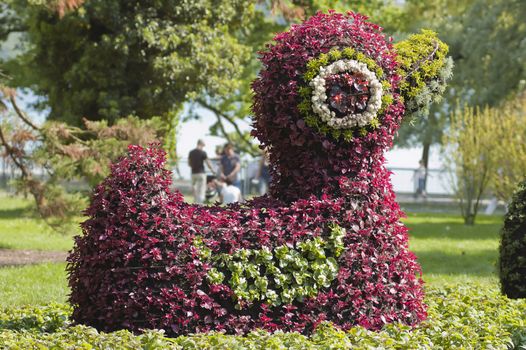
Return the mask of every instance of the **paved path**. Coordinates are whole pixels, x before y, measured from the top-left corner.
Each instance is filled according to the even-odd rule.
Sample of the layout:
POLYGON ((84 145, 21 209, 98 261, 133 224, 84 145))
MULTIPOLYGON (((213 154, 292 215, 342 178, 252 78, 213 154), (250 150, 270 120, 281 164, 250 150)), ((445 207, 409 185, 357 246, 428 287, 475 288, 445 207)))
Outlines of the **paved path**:
POLYGON ((34 264, 48 262, 65 262, 68 252, 52 251, 21 250, 0 249, 0 267, 7 266, 12 266, 34 264))

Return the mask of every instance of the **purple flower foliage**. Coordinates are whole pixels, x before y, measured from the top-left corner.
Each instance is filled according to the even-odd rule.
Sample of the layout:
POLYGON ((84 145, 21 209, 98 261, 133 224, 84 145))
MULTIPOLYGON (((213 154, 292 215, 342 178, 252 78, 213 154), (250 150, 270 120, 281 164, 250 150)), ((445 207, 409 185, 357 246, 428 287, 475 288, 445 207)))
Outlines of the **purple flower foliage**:
POLYGON ((113 165, 110 176, 96 187, 83 229, 68 260, 68 267, 74 320, 102 330, 160 328, 173 335, 215 330, 241 334, 256 328, 310 333, 318 323, 328 320, 346 330, 358 324, 370 329, 379 329, 386 323, 397 321, 413 325, 426 318, 420 270, 415 257, 408 249, 407 229, 398 221, 403 214, 396 202, 383 156, 400 124, 405 109, 395 89, 400 78, 396 73, 395 53, 378 26, 366 22, 362 15, 351 13, 344 15, 331 12, 317 15, 287 32, 280 34, 261 56, 264 67, 254 85, 254 134, 270 152, 273 179, 270 195, 226 207, 204 207, 184 203, 181 194, 170 191, 171 173, 164 168, 165 154, 157 145, 147 148, 130 146, 128 154, 113 165), (234 293, 227 282, 212 284, 205 278, 212 264, 203 260, 195 241, 197 237, 215 254, 231 254, 240 249, 274 248, 318 237, 328 238, 332 224, 345 229, 344 251, 338 258, 339 274, 329 287, 321 289, 317 296, 276 306, 257 301, 245 301, 237 309, 234 293), (306 125, 297 107, 301 99, 297 92, 308 60, 334 47, 352 47, 373 58, 384 71, 391 86, 394 101, 379 117, 380 127, 350 141, 338 140, 317 133, 306 125))
MULTIPOLYGON (((271 185, 271 193, 273 197, 290 201, 313 194, 318 195, 325 193, 334 195, 339 193, 338 177, 357 178, 365 178, 383 164, 385 150, 391 146, 394 133, 398 129, 404 110, 396 90, 397 82, 401 79, 396 73, 395 53, 377 25, 366 22, 364 16, 352 13, 346 15, 334 13, 325 14, 319 13, 302 24, 294 26, 289 32, 281 33, 274 38, 275 43, 268 47, 267 51, 261 53, 261 58, 264 68, 253 85, 255 96, 254 109, 255 117, 253 134, 270 150, 271 170, 274 180, 271 185), (374 59, 383 70, 387 80, 391 83, 395 100, 379 118, 381 124, 379 128, 363 137, 355 137, 354 141, 335 140, 320 134, 306 126, 298 109, 301 98, 298 93, 298 86, 304 85, 303 76, 307 68, 308 61, 333 48, 344 48, 351 47, 374 59)), ((389 177, 385 177, 384 181, 389 181, 389 177)))

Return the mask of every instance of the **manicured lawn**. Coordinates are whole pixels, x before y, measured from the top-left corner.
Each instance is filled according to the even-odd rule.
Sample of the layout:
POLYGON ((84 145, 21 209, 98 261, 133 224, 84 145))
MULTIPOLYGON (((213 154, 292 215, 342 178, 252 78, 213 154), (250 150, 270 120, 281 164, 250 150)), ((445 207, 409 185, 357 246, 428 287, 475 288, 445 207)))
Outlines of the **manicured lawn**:
MULTIPOLYGON (((404 221, 410 229, 410 248, 417 255, 423 270, 423 278, 429 286, 440 286, 447 283, 460 283, 473 282, 496 286, 498 282, 495 272, 495 264, 497 260, 498 234, 502 220, 501 216, 479 217, 475 226, 471 227, 464 226, 459 216, 442 214, 408 213, 408 217, 404 221)), ((0 307, 28 304, 43 304, 54 301, 64 303, 68 292, 63 262, 59 264, 42 264, 30 266, 0 268, 0 307)), ((61 235, 53 232, 43 223, 34 217, 30 208, 31 202, 23 199, 2 196, 0 202, 0 247, 14 249, 68 250, 72 247, 72 235, 61 235)))
MULTIPOLYGON (((80 230, 67 235, 54 232, 40 219, 36 215, 33 209, 31 200, 9 196, 4 193, 0 193, 0 249, 63 251, 71 250, 73 243, 72 237, 80 232, 80 230)), ((26 266, 0 267, 0 307, 15 306, 27 304, 45 304, 53 301, 60 302, 66 302, 68 292, 65 268, 65 263, 47 263, 26 266)))
POLYGON ((73 242, 72 237, 80 231, 73 232, 70 234, 59 234, 50 229, 43 221, 37 218, 30 200, 17 197, 13 197, 0 192, 0 249, 18 249, 41 250, 66 251, 71 250, 73 242))
POLYGON ((51 302, 58 302, 62 303, 66 302, 69 291, 67 285, 65 267, 66 263, 47 263, 18 267, 8 267, 0 268, 0 309, 4 307, 20 306, 28 304, 37 305, 42 305, 51 302))
POLYGON ((408 213, 408 218, 404 220, 410 231, 410 249, 416 254, 421 265, 426 283, 433 285, 447 283, 464 283, 469 280, 489 284, 497 283, 496 264, 498 256, 499 234, 503 218, 499 216, 480 216, 477 220, 477 224, 473 226, 465 226, 460 216, 442 214, 408 213))

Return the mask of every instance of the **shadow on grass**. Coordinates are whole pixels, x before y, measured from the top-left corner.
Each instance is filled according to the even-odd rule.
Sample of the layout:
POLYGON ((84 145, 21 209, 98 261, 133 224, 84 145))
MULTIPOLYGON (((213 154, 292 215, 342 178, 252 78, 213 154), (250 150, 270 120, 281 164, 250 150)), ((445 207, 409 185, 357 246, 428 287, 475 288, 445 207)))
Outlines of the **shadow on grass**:
POLYGON ((14 219, 23 218, 34 217, 34 213, 31 208, 25 207, 20 207, 16 208, 4 209, 0 210, 0 219, 14 219))
POLYGON ((418 259, 418 261, 421 265, 424 276, 427 274, 464 274, 478 276, 482 277, 491 276, 496 274, 496 263, 498 256, 497 250, 491 249, 484 249, 473 252, 465 251, 455 252, 447 252, 435 250, 423 251, 413 250, 418 259))

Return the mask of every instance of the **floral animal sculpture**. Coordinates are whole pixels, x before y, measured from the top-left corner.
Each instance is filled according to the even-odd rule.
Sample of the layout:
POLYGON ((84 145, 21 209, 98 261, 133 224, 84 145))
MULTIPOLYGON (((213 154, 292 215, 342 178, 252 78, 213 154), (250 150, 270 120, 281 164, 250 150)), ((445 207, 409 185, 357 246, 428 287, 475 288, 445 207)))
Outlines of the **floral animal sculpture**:
POLYGON ((83 235, 77 238, 68 265, 74 320, 103 330, 161 328, 174 335, 215 330, 231 333, 245 333, 256 328, 310 333, 321 321, 329 321, 345 329, 358 325, 377 330, 387 323, 397 321, 413 325, 426 318, 420 269, 407 245, 407 229, 398 221, 403 214, 395 201, 388 172, 384 166, 384 151, 389 148, 405 112, 420 110, 443 91, 451 66, 446 58, 447 48, 432 32, 424 32, 394 46, 384 39, 380 28, 356 13, 339 14, 321 13, 277 36, 261 57, 263 68, 254 84, 254 134, 270 154, 272 181, 270 195, 253 199, 244 204, 206 207, 184 203, 180 194, 170 190, 171 174, 164 167, 164 152, 157 147, 144 148, 131 146, 127 155, 112 166, 111 175, 95 189, 90 207, 85 212, 90 218, 82 224, 83 235))

